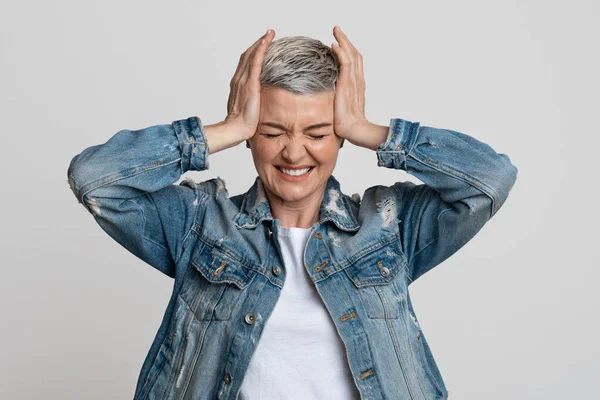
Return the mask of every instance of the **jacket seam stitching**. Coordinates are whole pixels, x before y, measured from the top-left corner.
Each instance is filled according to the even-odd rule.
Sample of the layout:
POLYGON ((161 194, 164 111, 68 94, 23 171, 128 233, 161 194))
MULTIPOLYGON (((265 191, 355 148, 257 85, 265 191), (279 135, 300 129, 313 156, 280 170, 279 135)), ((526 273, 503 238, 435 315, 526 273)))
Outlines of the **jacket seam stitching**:
POLYGON ((191 234, 195 225, 197 221, 198 213, 199 215, 200 204, 205 202, 206 195, 197 188, 194 188, 196 195, 195 199, 198 203, 195 207, 194 218, 193 216, 193 221, 190 226, 190 227, 184 235, 181 243, 178 250, 177 257, 175 264, 177 265, 180 261, 182 256, 183 250, 183 246, 186 242, 191 234), (200 194, 204 194, 202 201, 200 199, 200 194))
POLYGON ((123 203, 129 202, 136 206, 140 211, 142 215, 142 217, 144 221, 144 232, 142 232, 141 237, 145 240, 167 251, 167 253, 171 251, 166 247, 159 243, 151 239, 147 236, 145 234, 145 229, 147 221, 147 218, 145 217, 145 213, 143 208, 141 207, 131 199, 126 199, 123 203))
POLYGON ((495 190, 491 187, 477 178, 467 174, 451 166, 437 162, 434 164, 427 163, 423 161, 420 157, 424 156, 416 150, 407 156, 409 156, 422 164, 440 172, 467 183, 479 190, 485 194, 490 197, 495 203, 497 194, 495 190), (443 166, 445 168, 438 168, 435 164, 443 166), (416 155, 413 153, 417 153, 416 155))
MULTIPOLYGON (((410 278, 411 282, 414 282, 411 271, 412 264, 414 260, 417 256, 436 242, 439 241, 440 236, 438 234, 435 239, 432 240, 412 256, 411 259, 408 263, 408 274, 410 278)), ((440 218, 447 212, 453 209, 454 208, 447 208, 438 214, 437 218, 438 222, 440 218)))
POLYGON ((416 257, 422 252, 438 241, 439 237, 439 236, 433 240, 416 253, 413 256, 408 264, 408 267, 407 274, 412 282, 414 282, 412 271, 413 262, 416 257))
MULTIPOLYGON (((436 242, 439 241, 440 236, 438 234, 437 237, 430 242, 421 249, 411 257, 411 259, 408 263, 407 274, 412 282, 414 282, 411 271, 412 264, 415 258, 422 252, 428 248, 436 242)), ((453 209, 454 208, 447 208, 438 214, 437 218, 438 222, 440 218, 447 212, 453 209)))
POLYGON ((144 223, 144 230, 141 234, 142 239, 143 239, 160 247, 168 252, 170 250, 161 244, 151 239, 145 235, 145 231, 147 220, 146 216, 145 215, 144 209, 141 207, 131 199, 126 199, 123 203, 131 202, 133 205, 137 207, 141 213, 144 223))
POLYGON ((134 167, 128 169, 136 171, 128 175, 122 176, 117 176, 122 172, 118 172, 107 177, 101 177, 90 183, 89 183, 81 190, 82 194, 81 196, 82 198, 90 192, 96 189, 112 184, 121 180, 126 179, 138 175, 142 173, 173 164, 173 163, 180 162, 182 158, 177 158, 177 159, 170 161, 145 169, 139 170, 139 169, 144 167, 145 164, 134 167), (108 181, 104 183, 96 185, 99 182, 104 179, 108 179, 108 181), (116 178, 111 178, 116 175, 116 178))
POLYGON ((416 161, 428 167, 437 171, 466 183, 473 187, 482 193, 490 199, 492 203, 491 206, 491 213, 495 209, 495 205, 497 202, 497 194, 494 189, 493 189, 479 180, 468 175, 462 176, 455 174, 450 172, 456 172, 460 173, 461 172, 450 167, 445 164, 440 164, 451 171, 438 168, 431 164, 423 162, 421 159, 416 157, 416 156, 412 154, 409 156, 416 161))

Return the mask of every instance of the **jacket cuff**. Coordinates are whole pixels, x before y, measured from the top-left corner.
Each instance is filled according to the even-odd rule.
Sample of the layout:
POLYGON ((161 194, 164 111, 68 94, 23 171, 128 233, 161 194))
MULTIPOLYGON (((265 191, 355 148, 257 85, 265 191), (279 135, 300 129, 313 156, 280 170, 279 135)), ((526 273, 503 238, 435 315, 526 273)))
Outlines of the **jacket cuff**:
POLYGON ((181 153, 181 172, 182 174, 189 170, 196 171, 200 171, 209 169, 209 149, 206 138, 203 125, 199 117, 188 117, 190 118, 174 121, 172 125, 176 136, 178 140, 181 153))
POLYGON ((410 154, 418 136, 419 126, 419 122, 413 122, 398 118, 391 118, 388 134, 386 140, 380 144, 376 150, 378 162, 378 166, 389 168, 406 170, 406 157, 410 154))

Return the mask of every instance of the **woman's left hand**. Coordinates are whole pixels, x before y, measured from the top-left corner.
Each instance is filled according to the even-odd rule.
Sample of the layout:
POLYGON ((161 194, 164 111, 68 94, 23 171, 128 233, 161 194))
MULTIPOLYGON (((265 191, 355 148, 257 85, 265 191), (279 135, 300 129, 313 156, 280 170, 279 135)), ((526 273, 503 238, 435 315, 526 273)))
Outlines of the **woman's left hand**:
POLYGON ((335 26, 333 32, 334 35, 339 44, 333 42, 332 49, 337 56, 340 62, 340 70, 336 85, 335 95, 334 118, 334 129, 336 134, 341 137, 347 139, 353 143, 359 141, 359 137, 363 131, 365 125, 369 123, 365 116, 365 94, 366 86, 363 71, 363 59, 361 54, 356 49, 339 26, 335 26))
POLYGON ((339 44, 333 43, 332 49, 340 61, 340 70, 335 90, 334 121, 334 132, 339 136, 358 146, 377 150, 379 144, 386 140, 389 127, 370 123, 365 116, 365 93, 366 87, 363 70, 363 58, 339 27, 335 25, 333 33, 339 44))

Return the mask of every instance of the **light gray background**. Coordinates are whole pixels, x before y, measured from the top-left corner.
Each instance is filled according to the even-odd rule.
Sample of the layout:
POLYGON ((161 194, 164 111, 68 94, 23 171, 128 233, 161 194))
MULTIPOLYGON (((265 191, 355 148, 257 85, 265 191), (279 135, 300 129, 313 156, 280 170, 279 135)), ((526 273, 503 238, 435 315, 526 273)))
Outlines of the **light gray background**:
MULTIPOLYGON (((333 25, 339 24, 363 55, 367 89, 367 118, 385 126, 393 116, 466 133, 509 155, 520 172, 515 188, 497 215, 466 247, 411 285, 414 307, 453 399, 579 399, 596 397, 599 361, 597 216, 599 80, 598 6, 591 1, 477 1, 399 2, 252 1, 244 2, 142 1, 13 1, 0 4, 1 62, 0 82, 2 215, 0 399, 132 399, 138 374, 169 299, 173 281, 123 249, 105 233, 72 194, 66 181, 70 159, 88 146, 103 143, 122 128, 135 129, 198 115, 206 125, 225 118, 229 83, 241 53, 268 28, 275 28, 277 36, 309 35, 331 46, 333 25)), ((375 152, 346 143, 334 173, 346 193, 362 192, 369 186, 411 179, 405 172, 378 168, 375 152)), ((249 150, 242 145, 211 155, 210 171, 187 173, 195 180, 224 177, 231 195, 246 191, 256 175, 249 150)))

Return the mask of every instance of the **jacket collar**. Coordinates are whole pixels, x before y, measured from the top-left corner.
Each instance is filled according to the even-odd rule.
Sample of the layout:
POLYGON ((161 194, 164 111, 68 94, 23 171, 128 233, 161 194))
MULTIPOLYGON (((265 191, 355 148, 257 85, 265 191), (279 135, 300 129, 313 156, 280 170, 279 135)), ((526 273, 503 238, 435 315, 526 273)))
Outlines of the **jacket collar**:
MULTIPOLYGON (((353 201, 341 192, 339 183, 333 175, 330 175, 327 181, 323 199, 320 206, 320 219, 319 221, 322 225, 326 221, 332 221, 339 229, 347 231, 354 231, 359 230, 360 226, 356 219, 349 203, 353 201)), ((243 194, 243 199, 240 207, 240 211, 236 214, 233 220, 237 227, 250 229, 254 228, 264 220, 273 221, 270 206, 263 184, 259 176, 257 176, 253 184, 247 192, 243 194)))

